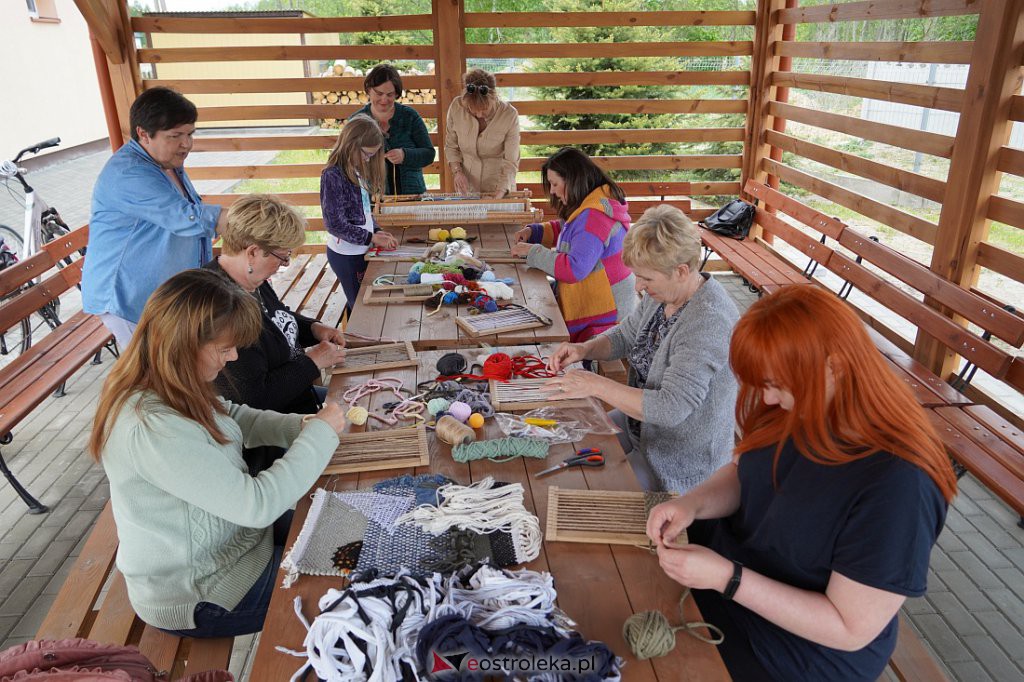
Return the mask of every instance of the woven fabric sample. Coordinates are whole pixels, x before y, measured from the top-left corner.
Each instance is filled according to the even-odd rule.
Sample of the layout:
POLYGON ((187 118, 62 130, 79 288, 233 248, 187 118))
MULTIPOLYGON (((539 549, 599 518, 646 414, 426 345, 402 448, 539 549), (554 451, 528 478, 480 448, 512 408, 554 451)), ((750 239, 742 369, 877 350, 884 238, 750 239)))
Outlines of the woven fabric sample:
POLYGON ((382 481, 373 486, 373 490, 378 493, 397 496, 410 496, 415 497, 417 487, 429 484, 442 485, 453 482, 443 475, 425 474, 418 476, 405 475, 382 481))
POLYGON ((336 492, 339 499, 364 514, 366 518, 379 524, 385 528, 390 529, 395 525, 395 520, 410 509, 412 505, 412 497, 408 495, 398 496, 382 494, 367 490, 336 492))
POLYGON ((438 562, 442 557, 442 553, 430 545, 434 536, 413 524, 399 524, 390 532, 379 524, 370 521, 367 526, 357 566, 358 573, 375 570, 380 577, 393 576, 404 568, 415 577, 431 573, 425 566, 438 562))
POLYGON ((286 586, 294 582, 298 574, 343 576, 348 574, 348 570, 337 568, 334 563, 335 555, 341 547, 363 540, 369 521, 361 512, 339 499, 338 494, 322 489, 317 489, 307 518, 295 542, 282 563, 288 574, 285 580, 286 586))

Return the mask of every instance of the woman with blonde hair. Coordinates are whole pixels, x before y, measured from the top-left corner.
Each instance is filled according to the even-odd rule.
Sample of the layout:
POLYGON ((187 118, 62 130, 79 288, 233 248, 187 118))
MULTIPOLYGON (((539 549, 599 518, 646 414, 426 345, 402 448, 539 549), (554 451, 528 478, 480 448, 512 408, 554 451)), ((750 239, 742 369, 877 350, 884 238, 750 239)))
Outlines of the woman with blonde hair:
POLYGON ((664 205, 648 209, 626 234, 622 249, 623 260, 636 277, 636 290, 644 296, 636 310, 614 328, 583 343, 562 344, 550 358, 555 372, 576 361, 628 358, 630 366, 628 385, 576 369, 548 382, 548 388, 573 397, 597 396, 614 408, 610 415, 622 430, 619 438, 643 489, 684 492, 700 484, 729 459, 733 444, 736 383, 728 368, 728 342, 739 311, 718 281, 699 270, 701 243, 696 227, 678 208, 664 205))
MULTIPOLYGON (((257 343, 238 349, 238 359, 228 363, 216 382, 223 396, 233 402, 278 412, 311 414, 317 412, 326 397, 326 388, 315 384, 324 369, 343 363, 345 355, 343 332, 292 311, 280 301, 268 278, 289 262, 293 251, 306 241, 306 219, 294 208, 274 195, 254 194, 239 198, 230 208, 222 235, 222 254, 203 267, 225 275, 254 297, 260 305, 262 327, 257 343)), ((277 448, 245 448, 244 456, 254 474, 264 469, 284 452, 277 448)))
POLYGON ((346 122, 330 154, 321 176, 320 197, 324 226, 328 233, 327 250, 329 264, 337 276, 347 298, 346 307, 350 316, 367 264, 364 255, 370 248, 393 249, 398 245, 394 235, 380 230, 373 219, 372 202, 384 192, 384 157, 382 153, 384 136, 377 122, 368 116, 356 114, 346 122))
POLYGON ((899 610, 905 599, 925 594, 930 555, 956 491, 956 478, 938 435, 907 386, 893 375, 853 309, 828 291, 809 285, 787 287, 756 302, 736 324, 729 360, 740 384, 736 414, 742 435, 734 459, 699 488, 653 509, 646 526, 666 574, 693 591, 704 618, 723 629, 722 657, 734 679, 781 680, 878 680, 896 646, 899 610), (674 541, 686 529, 690 545, 674 541))
POLYGON ((293 415, 252 409, 219 399, 213 382, 226 363, 236 358, 236 348, 249 346, 259 338, 262 326, 258 301, 226 278, 199 268, 179 273, 160 286, 145 304, 137 330, 103 384, 88 449, 103 466, 109 481, 111 504, 118 531, 117 567, 124 576, 133 609, 147 624, 184 636, 223 638, 261 630, 290 521, 289 508, 309 490, 332 456, 346 423, 340 405, 330 404, 315 415, 293 415), (288 448, 286 455, 256 477, 251 476, 242 457, 242 443, 288 448))
POLYGON ((497 96, 495 76, 482 69, 471 69, 463 77, 465 92, 454 99, 448 109, 445 143, 445 157, 453 174, 456 192, 465 194, 478 193, 498 199, 515 190, 520 156, 520 130, 517 109, 497 96))

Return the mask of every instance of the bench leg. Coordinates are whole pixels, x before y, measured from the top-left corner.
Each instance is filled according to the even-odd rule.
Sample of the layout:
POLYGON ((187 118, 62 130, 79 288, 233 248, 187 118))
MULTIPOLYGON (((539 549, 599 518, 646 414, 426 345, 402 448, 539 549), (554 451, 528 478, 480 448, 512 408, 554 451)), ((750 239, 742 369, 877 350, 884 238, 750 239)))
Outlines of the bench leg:
POLYGON ((1020 528, 1024 529, 1024 515, 1023 514, 1017 524, 1020 528))
MULTIPOLYGON (((31 495, 17 480, 8 467, 1 453, 0 454, 0 469, 10 484, 26 504, 30 514, 41 514, 49 512, 49 508, 42 504, 31 495)), ((6 434, 4 438, 6 443, 9 443, 11 439, 11 434, 6 434)))
POLYGON ((66 396, 66 382, 62 382, 58 389, 54 392, 53 397, 60 398, 66 396))

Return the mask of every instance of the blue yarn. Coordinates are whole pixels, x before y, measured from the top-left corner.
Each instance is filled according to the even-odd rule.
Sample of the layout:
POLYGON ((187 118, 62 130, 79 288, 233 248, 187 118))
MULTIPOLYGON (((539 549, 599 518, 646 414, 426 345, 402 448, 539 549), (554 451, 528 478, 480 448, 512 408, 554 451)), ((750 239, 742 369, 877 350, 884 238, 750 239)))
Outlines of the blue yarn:
POLYGON ((496 277, 493 271, 488 270, 488 271, 483 272, 480 276, 479 280, 481 281, 488 282, 495 281, 496 277))
POLYGON ((410 268, 410 272, 416 272, 418 273, 422 271, 425 265, 424 261, 418 261, 413 264, 410 268))
POLYGON ((498 308, 497 303, 492 299, 488 298, 482 305, 484 312, 489 313, 497 312, 498 308))
POLYGON ((499 280, 496 280, 511 286, 515 284, 516 282, 515 278, 510 277, 506 277, 499 280))
POLYGON ((443 304, 455 304, 458 299, 458 294, 453 291, 452 292, 448 292, 444 295, 443 300, 443 304))
POLYGON ((408 274, 407 279, 407 283, 412 284, 417 284, 421 283, 421 276, 419 271, 413 271, 411 270, 408 274))

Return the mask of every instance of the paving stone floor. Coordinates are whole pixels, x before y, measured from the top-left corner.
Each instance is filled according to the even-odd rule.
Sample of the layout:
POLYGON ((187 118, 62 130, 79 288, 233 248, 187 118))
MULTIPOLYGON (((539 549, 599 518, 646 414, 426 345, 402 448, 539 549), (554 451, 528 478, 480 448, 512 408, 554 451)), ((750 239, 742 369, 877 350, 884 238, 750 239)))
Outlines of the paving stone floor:
MULTIPOLYGON (((14 431, 15 441, 2 449, 5 458, 22 483, 53 510, 39 517, 26 514, 23 504, 6 482, 0 482, 0 650, 33 637, 110 493, 101 468, 84 452, 94 405, 110 361, 106 356, 101 366, 87 365, 68 382, 66 397, 48 399, 14 431)), ((1002 682, 1024 679, 1024 530, 1015 525, 1019 517, 970 476, 961 481, 960 493, 949 512, 946 527, 932 554, 928 596, 908 601, 904 608, 912 623, 954 679, 967 681, 994 680, 1002 682)), ((89 198, 95 177, 109 153, 97 153, 35 172, 35 180, 44 195, 50 194, 73 225, 87 220, 89 198)), ((247 676, 255 637, 237 638, 231 668, 243 681, 247 676)), ((742 309, 756 299, 736 276, 724 275, 719 278, 742 309)), ((10 210, 0 188, 0 223, 9 220, 10 210)), ((73 297, 65 303, 69 315, 77 308, 73 297)), ((296 647, 300 642, 280 643, 296 647)))

